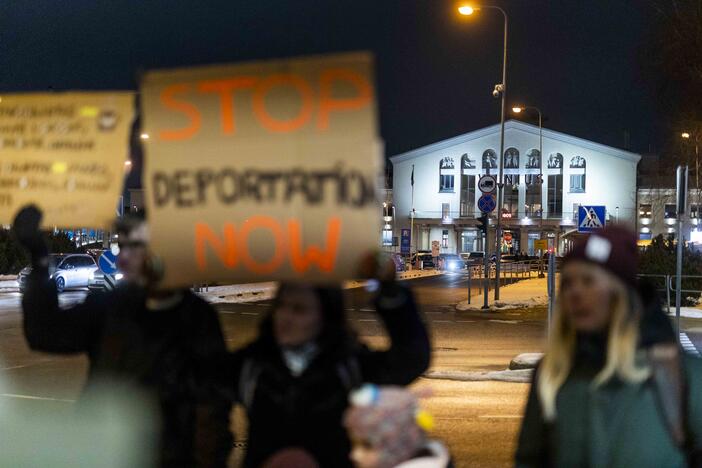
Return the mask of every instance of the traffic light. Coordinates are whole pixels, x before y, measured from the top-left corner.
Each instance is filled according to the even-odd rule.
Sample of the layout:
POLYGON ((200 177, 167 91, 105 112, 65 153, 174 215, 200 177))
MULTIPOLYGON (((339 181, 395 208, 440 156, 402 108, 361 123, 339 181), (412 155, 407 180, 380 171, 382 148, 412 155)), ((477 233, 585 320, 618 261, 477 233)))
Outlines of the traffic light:
POLYGON ((477 217, 478 223, 479 221, 478 227, 482 232, 486 236, 489 224, 489 218, 487 214, 488 213, 483 213, 478 219, 477 217))

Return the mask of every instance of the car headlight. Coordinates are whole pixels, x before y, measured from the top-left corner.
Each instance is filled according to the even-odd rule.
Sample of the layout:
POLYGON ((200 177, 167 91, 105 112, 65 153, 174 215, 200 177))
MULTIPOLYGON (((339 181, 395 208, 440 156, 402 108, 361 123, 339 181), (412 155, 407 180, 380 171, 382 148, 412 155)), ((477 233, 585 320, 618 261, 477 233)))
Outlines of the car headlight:
POLYGON ((115 280, 119 280, 118 281, 122 279, 123 278, 123 274, 121 273, 116 273, 115 276, 115 280))

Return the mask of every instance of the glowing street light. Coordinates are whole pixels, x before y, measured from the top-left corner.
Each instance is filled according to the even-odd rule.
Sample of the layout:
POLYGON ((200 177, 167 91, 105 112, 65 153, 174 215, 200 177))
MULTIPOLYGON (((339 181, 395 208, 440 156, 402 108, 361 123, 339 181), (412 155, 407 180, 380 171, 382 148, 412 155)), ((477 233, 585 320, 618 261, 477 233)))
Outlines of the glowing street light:
POLYGON ((512 110, 513 113, 518 114, 522 112, 523 108, 521 107, 513 107, 512 110))
POLYGON ((467 5, 463 5, 458 8, 458 12, 462 15, 467 16, 472 15, 475 11, 476 9, 472 7, 467 5))
POLYGON ((689 132, 683 132, 681 135, 681 137, 685 139, 689 139, 691 135, 690 134, 689 132))
POLYGON ((140 138, 143 140, 148 140, 149 138, 149 134, 147 133, 141 133, 140 138))

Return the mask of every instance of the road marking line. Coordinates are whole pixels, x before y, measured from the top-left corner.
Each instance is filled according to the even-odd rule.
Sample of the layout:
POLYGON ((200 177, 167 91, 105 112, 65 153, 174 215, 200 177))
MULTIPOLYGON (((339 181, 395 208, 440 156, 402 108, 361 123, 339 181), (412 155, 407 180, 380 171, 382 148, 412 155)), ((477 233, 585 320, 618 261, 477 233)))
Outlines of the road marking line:
POLYGON ((689 338, 687 334, 681 331, 679 335, 680 342, 683 348, 683 350, 693 355, 702 356, 700 352, 692 342, 689 338))
POLYGON ((257 316, 260 314, 257 312, 241 312, 242 315, 248 315, 257 316))
POLYGON ((518 324, 519 322, 520 321, 514 320, 505 320, 495 319, 491 319, 490 322, 500 323, 511 324, 518 324))
POLYGON ((473 323, 477 321, 474 320, 457 320, 456 323, 473 323))
POLYGON ((445 320, 434 320, 431 322, 436 323, 453 323, 453 321, 445 320))
POLYGON ((0 395, 0 396, 5 397, 12 398, 25 399, 34 400, 49 401, 53 401, 71 403, 75 403, 75 400, 61 399, 45 397, 32 396, 28 395, 8 394, 4 393, 0 395))
POLYGON ((362 322, 375 322, 378 320, 374 319, 360 319, 357 321, 362 322))
POLYGON ((368 308, 363 308, 359 309, 360 311, 365 312, 374 312, 375 310, 376 309, 368 308))

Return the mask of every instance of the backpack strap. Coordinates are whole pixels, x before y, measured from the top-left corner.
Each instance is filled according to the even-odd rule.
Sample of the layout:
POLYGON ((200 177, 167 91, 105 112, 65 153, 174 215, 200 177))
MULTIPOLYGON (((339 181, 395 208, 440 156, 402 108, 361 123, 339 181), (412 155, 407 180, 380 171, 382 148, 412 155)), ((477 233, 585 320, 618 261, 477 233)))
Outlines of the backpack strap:
POLYGON ((687 454, 689 450, 688 432, 686 426, 687 406, 686 383, 682 360, 676 343, 654 345, 650 348, 648 354, 652 380, 656 389, 656 393, 661 412, 672 438, 677 446, 687 454))

